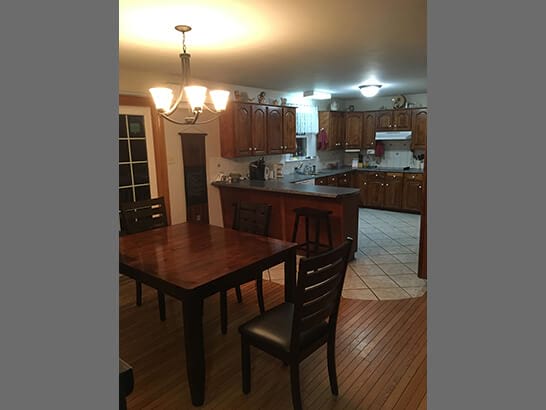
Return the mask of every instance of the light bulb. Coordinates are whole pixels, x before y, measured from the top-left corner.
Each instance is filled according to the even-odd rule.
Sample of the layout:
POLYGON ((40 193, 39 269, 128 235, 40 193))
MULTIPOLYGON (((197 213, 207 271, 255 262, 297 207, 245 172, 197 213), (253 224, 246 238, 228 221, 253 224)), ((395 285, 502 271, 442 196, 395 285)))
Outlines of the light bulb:
POLYGON ((229 95, 229 91, 221 90, 211 90, 210 93, 216 111, 224 111, 226 108, 228 101, 229 95))
POLYGON ((151 94, 155 104, 157 111, 169 111, 170 107, 173 97, 173 91, 169 88, 159 87, 154 88, 150 88, 149 91, 151 94))

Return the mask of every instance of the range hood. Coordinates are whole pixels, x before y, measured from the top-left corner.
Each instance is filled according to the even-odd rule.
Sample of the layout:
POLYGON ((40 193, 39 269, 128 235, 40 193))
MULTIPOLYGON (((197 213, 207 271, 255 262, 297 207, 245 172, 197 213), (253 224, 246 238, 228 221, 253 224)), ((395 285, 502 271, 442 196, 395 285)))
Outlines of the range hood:
POLYGON ((376 132, 375 137, 376 141, 393 140, 410 140, 412 135, 411 131, 389 131, 385 132, 376 132))

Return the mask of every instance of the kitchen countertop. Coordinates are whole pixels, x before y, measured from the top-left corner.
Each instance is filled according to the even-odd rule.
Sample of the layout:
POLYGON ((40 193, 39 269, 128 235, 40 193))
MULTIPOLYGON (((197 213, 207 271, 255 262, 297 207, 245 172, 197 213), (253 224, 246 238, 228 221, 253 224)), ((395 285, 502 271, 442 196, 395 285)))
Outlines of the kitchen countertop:
POLYGON ((360 190, 356 188, 339 187, 331 186, 308 184, 297 184, 300 182, 318 178, 331 176, 352 171, 363 172, 390 172, 413 173, 423 173, 423 169, 413 168, 407 169, 392 167, 362 168, 342 167, 335 169, 326 169, 320 170, 314 175, 306 175, 294 173, 284 175, 282 178, 264 181, 252 180, 244 180, 233 183, 216 181, 211 184, 214 186, 267 191, 330 198, 339 198, 358 194, 360 190))
MULTIPOLYGON (((312 184, 295 184, 296 181, 287 176, 286 177, 274 180, 261 181, 253 180, 244 180, 233 183, 216 181, 212 183, 213 186, 255 190, 293 194, 336 199, 359 194, 360 190, 356 188, 352 188, 328 186, 319 186, 312 184)), ((305 178, 299 180, 306 180, 314 177, 312 176, 301 176, 305 178)))

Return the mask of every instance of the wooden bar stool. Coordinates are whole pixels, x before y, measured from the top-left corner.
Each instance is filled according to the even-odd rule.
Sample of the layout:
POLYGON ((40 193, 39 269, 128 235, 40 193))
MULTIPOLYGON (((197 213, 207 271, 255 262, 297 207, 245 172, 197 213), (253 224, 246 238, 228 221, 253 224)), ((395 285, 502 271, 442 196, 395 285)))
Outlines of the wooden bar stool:
POLYGON ((296 242, 297 233, 300 217, 305 217, 305 242, 299 245, 300 248, 305 247, 306 253, 306 257, 308 257, 312 254, 316 255, 327 250, 333 249, 333 245, 331 228, 329 215, 333 212, 332 211, 306 207, 294 208, 296 215, 292 238, 292 242, 296 242), (325 221, 328 238, 328 244, 320 244, 320 229, 321 221, 325 221), (310 240, 309 233, 309 226, 310 220, 315 223, 315 241, 310 240), (313 251, 311 251, 311 245, 313 245, 313 251))

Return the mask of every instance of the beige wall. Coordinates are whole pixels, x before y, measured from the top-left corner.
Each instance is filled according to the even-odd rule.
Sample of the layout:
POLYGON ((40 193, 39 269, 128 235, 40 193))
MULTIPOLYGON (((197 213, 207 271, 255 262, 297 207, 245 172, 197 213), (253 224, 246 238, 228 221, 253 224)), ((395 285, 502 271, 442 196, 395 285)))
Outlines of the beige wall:
MULTIPOLYGON (((186 222, 186 211, 184 181, 182 152, 180 132, 197 133, 207 133, 206 139, 207 179, 212 182, 217 173, 218 159, 220 155, 219 121, 217 119, 207 124, 191 126, 179 125, 164 120, 168 171, 171 219, 173 224, 186 222)), ((119 73, 119 89, 120 94, 147 96, 150 87, 162 85, 173 86, 177 82, 178 76, 167 77, 148 72, 139 72, 131 71, 120 68, 119 73)), ((209 220, 212 225, 223 226, 222 219, 219 191, 208 183, 209 220)), ((262 89, 202 81, 201 83, 209 88, 216 87, 221 87, 230 91, 239 90, 247 93, 250 98, 254 98, 262 89)), ((283 97, 291 98, 289 93, 266 89, 266 100, 283 97)), ((211 118, 211 114, 205 111, 199 119, 206 120, 211 118)), ((181 120, 184 116, 184 109, 182 109, 176 118, 181 120)))

